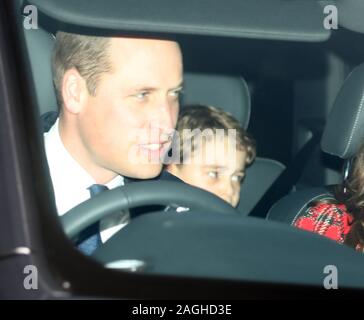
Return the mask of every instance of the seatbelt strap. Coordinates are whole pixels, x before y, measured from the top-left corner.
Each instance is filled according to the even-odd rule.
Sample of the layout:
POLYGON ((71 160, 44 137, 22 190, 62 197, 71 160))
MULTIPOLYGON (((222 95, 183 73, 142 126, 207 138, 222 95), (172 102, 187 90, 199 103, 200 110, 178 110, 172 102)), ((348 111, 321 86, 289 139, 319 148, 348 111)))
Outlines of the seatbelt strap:
POLYGON ((290 192, 295 184, 296 185, 300 178, 307 162, 315 149, 318 146, 321 139, 321 133, 315 133, 312 137, 301 149, 294 158, 291 162, 266 192, 253 209, 248 216, 251 216, 265 218, 269 210, 272 206, 275 203, 290 192))

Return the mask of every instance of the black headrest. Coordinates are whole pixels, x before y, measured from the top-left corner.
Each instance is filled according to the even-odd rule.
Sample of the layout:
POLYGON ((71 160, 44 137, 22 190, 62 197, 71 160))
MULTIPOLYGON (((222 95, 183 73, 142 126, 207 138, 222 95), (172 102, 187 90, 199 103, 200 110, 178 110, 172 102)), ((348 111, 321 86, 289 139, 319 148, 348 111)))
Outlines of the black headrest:
POLYGON ((344 82, 336 98, 335 102, 328 119, 324 132, 321 143, 322 150, 329 154, 337 156, 343 159, 349 159, 356 153, 360 146, 364 141, 364 63, 354 69, 344 82))
POLYGON ((205 104, 223 109, 233 115, 241 124, 243 128, 247 129, 250 117, 250 95, 248 86, 244 79, 238 76, 211 74, 191 73, 187 73, 184 75, 185 93, 182 100, 183 105, 188 104, 205 104))
POLYGON ((338 12, 339 18, 339 24, 350 30, 362 33, 364 33, 364 22, 363 18, 364 6, 364 0, 338 0, 336 4, 338 12))
POLYGON ((26 45, 28 51, 32 77, 35 90, 35 94, 39 109, 40 115, 50 111, 57 111, 57 104, 52 79, 51 57, 54 44, 54 36, 40 28, 27 30, 24 28, 24 33, 26 45))

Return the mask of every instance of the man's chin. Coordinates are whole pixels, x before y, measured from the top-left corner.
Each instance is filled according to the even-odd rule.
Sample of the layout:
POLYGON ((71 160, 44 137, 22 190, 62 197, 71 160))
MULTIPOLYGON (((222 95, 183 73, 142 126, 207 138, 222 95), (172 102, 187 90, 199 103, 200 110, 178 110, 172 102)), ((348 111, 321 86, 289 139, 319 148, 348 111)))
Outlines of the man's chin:
POLYGON ((131 172, 132 173, 128 174, 128 177, 132 178, 141 179, 151 179, 156 177, 161 173, 162 169, 162 165, 160 164, 142 164, 144 165, 140 165, 137 169, 137 171, 131 172))

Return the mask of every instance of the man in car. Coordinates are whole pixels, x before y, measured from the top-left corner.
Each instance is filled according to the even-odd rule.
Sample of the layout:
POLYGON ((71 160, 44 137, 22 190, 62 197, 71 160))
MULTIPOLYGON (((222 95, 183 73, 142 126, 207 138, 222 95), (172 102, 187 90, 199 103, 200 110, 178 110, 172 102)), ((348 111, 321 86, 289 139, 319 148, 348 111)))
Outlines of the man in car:
MULTIPOLYGON (((152 178, 158 175, 162 168, 162 163, 154 160, 161 157, 170 147, 171 135, 177 120, 179 105, 179 94, 182 88, 182 58, 179 46, 176 42, 168 40, 119 37, 112 38, 78 35, 58 32, 53 55, 53 79, 59 106, 59 117, 50 130, 44 135, 47 158, 54 190, 58 214, 62 215, 69 210, 102 190, 111 189, 124 184, 124 176, 142 179, 152 178)), ((88 254, 128 222, 126 216, 119 214, 101 223, 101 233, 96 229, 90 230, 81 245, 81 250, 88 254)))

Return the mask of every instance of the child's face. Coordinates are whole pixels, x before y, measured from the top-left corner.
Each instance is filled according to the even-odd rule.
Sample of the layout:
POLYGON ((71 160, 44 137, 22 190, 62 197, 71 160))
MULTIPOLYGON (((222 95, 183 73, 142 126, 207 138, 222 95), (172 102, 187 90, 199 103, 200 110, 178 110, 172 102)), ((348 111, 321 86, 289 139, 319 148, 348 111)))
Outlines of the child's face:
POLYGON ((240 185, 244 175, 246 156, 246 152, 237 149, 231 154, 227 153, 228 147, 226 138, 211 142, 207 142, 196 151, 190 159, 192 163, 182 164, 178 166, 172 165, 167 170, 187 183, 206 190, 212 193, 226 201, 234 207, 238 205, 240 198, 240 185), (204 159, 207 154, 208 160, 204 159), (200 153, 202 151, 203 158, 200 153))

